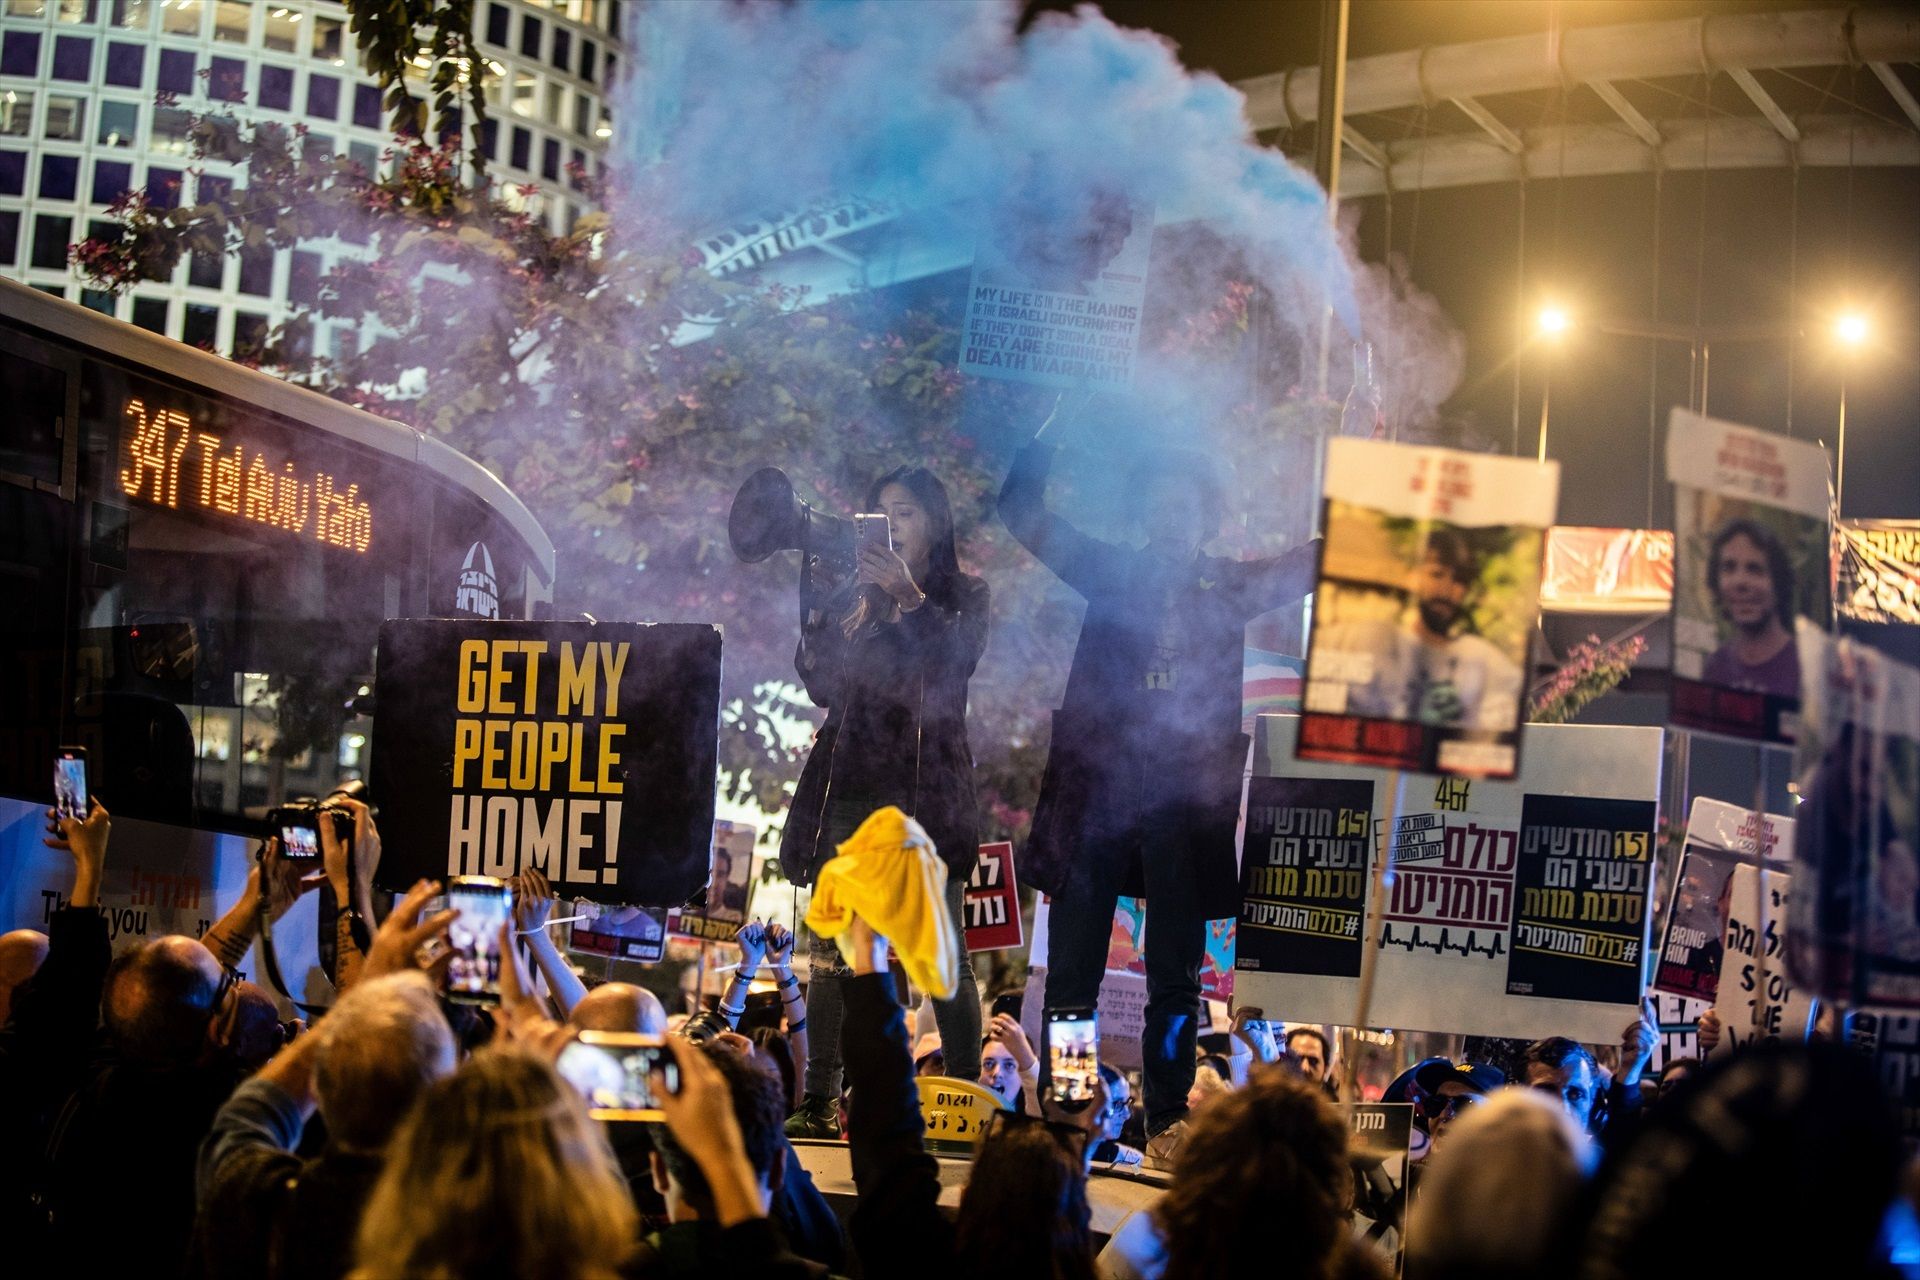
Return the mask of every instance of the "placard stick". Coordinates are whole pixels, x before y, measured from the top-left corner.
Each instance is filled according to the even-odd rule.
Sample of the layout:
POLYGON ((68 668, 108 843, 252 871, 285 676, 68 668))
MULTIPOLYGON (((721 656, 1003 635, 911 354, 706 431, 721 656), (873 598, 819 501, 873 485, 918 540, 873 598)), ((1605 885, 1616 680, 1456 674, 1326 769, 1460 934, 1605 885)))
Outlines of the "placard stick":
MULTIPOLYGON (((1768 884, 1767 809, 1770 747, 1764 743, 1755 745, 1758 752, 1754 814, 1755 848, 1755 892, 1754 915, 1756 933, 1755 948, 1756 990, 1754 1012, 1758 1014, 1765 1012, 1769 1001, 1767 939, 1769 900, 1768 884)), ((1756 1039, 1763 1028, 1755 1028, 1751 1033, 1756 1039)))
MULTIPOLYGON (((1379 928, 1394 832, 1404 799, 1405 772, 1396 768, 1389 773, 1394 797, 1387 817, 1382 825, 1364 919, 1364 937, 1355 1011, 1350 1028, 1356 1033, 1367 1028, 1377 963, 1379 928)), ((1357 1053, 1348 1055, 1345 1065, 1345 1090, 1350 1100, 1357 1100, 1357 1053)))
POLYGON ((698 954, 693 1013, 700 1013, 704 1007, 705 981, 707 963, 707 954, 708 942, 700 938, 697 942, 698 954))

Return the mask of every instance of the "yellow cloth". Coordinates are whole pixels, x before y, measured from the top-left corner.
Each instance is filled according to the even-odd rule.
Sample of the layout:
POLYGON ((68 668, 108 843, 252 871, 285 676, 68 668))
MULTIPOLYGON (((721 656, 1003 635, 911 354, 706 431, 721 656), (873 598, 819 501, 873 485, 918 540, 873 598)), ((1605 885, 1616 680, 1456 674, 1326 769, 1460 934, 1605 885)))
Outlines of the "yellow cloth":
POLYGON ((945 904, 947 870, 925 830, 895 806, 887 806, 872 813, 824 866, 817 877, 805 923, 820 936, 835 939, 852 964, 846 933, 856 913, 891 943, 912 982, 936 998, 950 999, 957 988, 959 939, 945 904))

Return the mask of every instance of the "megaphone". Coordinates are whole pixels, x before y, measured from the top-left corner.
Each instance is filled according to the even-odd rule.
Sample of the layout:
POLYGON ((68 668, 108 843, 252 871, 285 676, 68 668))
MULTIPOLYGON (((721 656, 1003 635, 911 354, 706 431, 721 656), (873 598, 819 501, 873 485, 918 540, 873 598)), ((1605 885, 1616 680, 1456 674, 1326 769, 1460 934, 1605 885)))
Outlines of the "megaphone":
POLYGON ((755 564, 781 550, 798 549, 810 557, 816 556, 843 569, 853 564, 854 530, 849 521, 820 512, 799 498, 785 472, 771 466, 757 471, 742 484, 732 504, 728 522, 729 542, 738 559, 755 564))

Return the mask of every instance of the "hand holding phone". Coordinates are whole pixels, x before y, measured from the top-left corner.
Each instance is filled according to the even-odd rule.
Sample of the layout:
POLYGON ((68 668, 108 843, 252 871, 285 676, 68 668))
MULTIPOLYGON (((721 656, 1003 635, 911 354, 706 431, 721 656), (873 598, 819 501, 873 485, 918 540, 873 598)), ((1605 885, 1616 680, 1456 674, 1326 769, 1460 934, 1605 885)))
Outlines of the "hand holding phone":
POLYGON ((505 881, 491 876, 464 876, 453 878, 448 887, 447 904, 456 913, 447 934, 452 957, 448 966, 448 998, 454 1002, 493 1006, 500 1004, 501 937, 512 916, 511 889, 505 881))
POLYGON ((1046 1086, 1050 1101, 1065 1110, 1078 1111, 1092 1104, 1099 1082, 1097 1012, 1092 1007, 1049 1009, 1046 1017, 1048 1078, 1046 1086))
POLYGON ((555 1067, 587 1100, 590 1114, 594 1119, 657 1121, 664 1119, 653 1083, 658 1072, 668 1093, 676 1093, 680 1090, 679 1062, 661 1037, 636 1033, 582 1031, 561 1051, 555 1067))
POLYGON ((73 746, 57 748, 54 763, 54 807, 55 823, 67 818, 85 820, 88 814, 87 753, 84 747, 73 746))

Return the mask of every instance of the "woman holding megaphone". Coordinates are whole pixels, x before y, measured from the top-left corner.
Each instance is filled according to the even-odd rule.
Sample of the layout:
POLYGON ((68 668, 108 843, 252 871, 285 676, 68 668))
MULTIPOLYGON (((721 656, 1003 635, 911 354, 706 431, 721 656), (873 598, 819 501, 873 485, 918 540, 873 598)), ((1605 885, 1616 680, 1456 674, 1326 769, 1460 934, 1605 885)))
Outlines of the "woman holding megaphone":
MULTIPOLYGON (((960 571, 948 494, 938 478, 922 467, 901 467, 878 478, 867 492, 865 510, 885 520, 858 519, 852 573, 805 605, 795 664, 809 696, 829 713, 812 746, 786 819, 780 853, 783 871, 795 884, 807 884, 874 809, 895 804, 925 827, 948 869, 947 904, 960 937, 961 893, 977 859, 978 833, 972 756, 965 725, 969 680, 986 644, 990 592, 984 580, 960 571)), ((786 1126, 790 1137, 838 1137, 842 983, 852 972, 832 941, 812 936, 806 1021, 810 1034, 802 1102, 786 1126)), ((963 946, 959 958, 959 985, 951 1000, 934 1003, 949 1074, 965 1079, 977 1077, 982 1018, 973 973, 963 946)))

